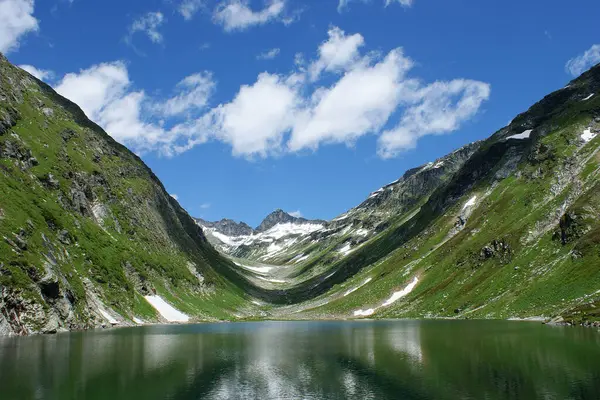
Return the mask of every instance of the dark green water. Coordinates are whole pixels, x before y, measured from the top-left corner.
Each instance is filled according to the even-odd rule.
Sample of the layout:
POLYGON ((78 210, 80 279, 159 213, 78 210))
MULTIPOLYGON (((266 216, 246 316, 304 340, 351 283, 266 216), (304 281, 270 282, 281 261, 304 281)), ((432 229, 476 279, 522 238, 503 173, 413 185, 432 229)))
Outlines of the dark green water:
POLYGON ((549 327, 536 323, 489 321, 361 321, 357 322, 275 322, 142 327, 35 337, 0 339, 0 399, 280 399, 600 399, 600 333, 594 329, 549 327))

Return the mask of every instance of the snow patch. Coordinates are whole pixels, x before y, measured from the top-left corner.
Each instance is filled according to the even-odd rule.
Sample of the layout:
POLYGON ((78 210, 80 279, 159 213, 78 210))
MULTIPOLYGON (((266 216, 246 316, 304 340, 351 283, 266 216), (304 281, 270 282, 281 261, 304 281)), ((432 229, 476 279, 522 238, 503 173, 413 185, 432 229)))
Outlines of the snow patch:
POLYGON ((143 325, 144 323, 144 321, 136 317, 133 317, 133 322, 139 325, 143 325))
POLYGON ((105 310, 101 308, 99 308, 99 311, 104 318, 112 325, 115 325, 119 323, 116 319, 105 310))
POLYGON ((529 139, 532 132, 532 130, 527 130, 523 132, 522 133, 513 135, 506 138, 506 140, 513 139, 518 140, 529 139))
POLYGON ((235 262, 233 262, 237 265, 245 269, 255 272, 264 274, 269 272, 274 268, 265 266, 261 267, 257 267, 245 265, 235 262))
POLYGON ((343 215, 341 216, 336 218, 331 221, 340 221, 348 218, 350 216, 348 215, 343 215))
POLYGON ((591 129, 592 128, 586 128, 581 136, 581 139, 585 141, 586 143, 594 139, 597 135, 597 134, 592 132, 591 129))
POLYGON ((162 297, 155 295, 154 296, 148 295, 149 296, 144 296, 148 303, 158 311, 167 321, 172 322, 189 322, 189 317, 185 314, 176 309, 164 300, 162 297))
POLYGON ((366 310, 358 310, 354 311, 354 316, 369 316, 375 313, 375 309, 368 309, 366 310))
POLYGON ((477 196, 473 196, 463 207, 463 210, 467 209, 467 208, 472 206, 476 204, 477 196))
POLYGON ((369 230, 362 228, 355 232, 355 234, 361 236, 366 236, 370 234, 369 230))
POLYGON ((351 244, 349 243, 348 243, 337 251, 339 252, 337 253, 343 254, 343 256, 345 256, 349 254, 349 253, 353 251, 351 248, 351 244))
POLYGON ((387 300, 380 306, 373 308, 365 310, 358 310, 354 311, 354 316, 369 316, 375 313, 377 309, 382 307, 386 307, 394 303, 400 299, 411 293, 413 289, 414 289, 418 282, 418 277, 415 277, 412 282, 405 287, 405 288, 400 291, 393 293, 391 297, 387 300))
POLYGON ((590 99, 594 96, 594 93, 591 94, 585 98, 580 101, 586 101, 590 99))
POLYGON ((407 287, 400 291, 396 292, 385 302, 384 302, 382 306, 384 307, 388 306, 392 304, 398 300, 412 292, 412 291, 417 284, 418 283, 418 279, 416 276, 414 279, 407 287))

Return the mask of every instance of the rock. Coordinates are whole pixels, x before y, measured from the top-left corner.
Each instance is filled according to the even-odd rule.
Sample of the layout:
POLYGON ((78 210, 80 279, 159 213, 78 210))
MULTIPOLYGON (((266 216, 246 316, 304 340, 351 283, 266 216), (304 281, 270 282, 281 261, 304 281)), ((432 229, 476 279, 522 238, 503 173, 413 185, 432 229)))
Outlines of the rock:
POLYGON ((58 239, 62 244, 69 245, 71 244, 71 236, 68 230, 61 230, 58 234, 58 239))
POLYGON ((12 107, 8 107, 6 110, 0 109, 0 136, 5 134, 8 130, 15 126, 17 122, 20 118, 20 115, 18 111, 12 107))
POLYGON ((27 250, 28 246, 27 242, 24 237, 23 237, 20 235, 15 235, 15 239, 14 242, 18 247, 19 249, 23 251, 27 250))
POLYGON ((54 114, 54 110, 51 108, 45 107, 42 109, 42 113, 47 117, 52 117, 54 114))
POLYGON ((66 129, 61 132, 61 136, 64 141, 67 142, 77 135, 77 134, 74 130, 70 129, 66 129))

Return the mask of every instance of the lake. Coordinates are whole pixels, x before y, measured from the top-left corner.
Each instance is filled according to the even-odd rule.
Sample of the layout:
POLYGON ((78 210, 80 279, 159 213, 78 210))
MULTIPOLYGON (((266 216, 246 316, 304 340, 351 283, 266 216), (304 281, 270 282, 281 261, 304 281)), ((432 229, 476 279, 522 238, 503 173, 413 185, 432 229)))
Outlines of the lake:
POLYGON ((18 338, 0 338, 0 399, 315 399, 600 399, 600 333, 596 329, 546 326, 535 322, 482 321, 426 321, 271 322, 152 326, 18 338))

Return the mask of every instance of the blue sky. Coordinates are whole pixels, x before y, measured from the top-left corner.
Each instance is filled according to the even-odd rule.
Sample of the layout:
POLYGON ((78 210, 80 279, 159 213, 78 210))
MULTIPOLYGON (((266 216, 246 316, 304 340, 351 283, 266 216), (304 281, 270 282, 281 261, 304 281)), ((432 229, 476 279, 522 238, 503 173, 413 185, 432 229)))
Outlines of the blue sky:
POLYGON ((229 0, 118 0, 0 0, 0 49, 13 63, 24 66, 76 102, 115 138, 139 154, 192 215, 214 220, 226 217, 256 225, 275 208, 299 212, 307 218, 330 219, 361 202, 371 192, 401 176, 406 169, 431 161, 465 144, 489 136, 544 95, 565 85, 572 77, 600 61, 599 1, 579 0, 576 5, 554 0, 485 2, 472 0, 229 0))

